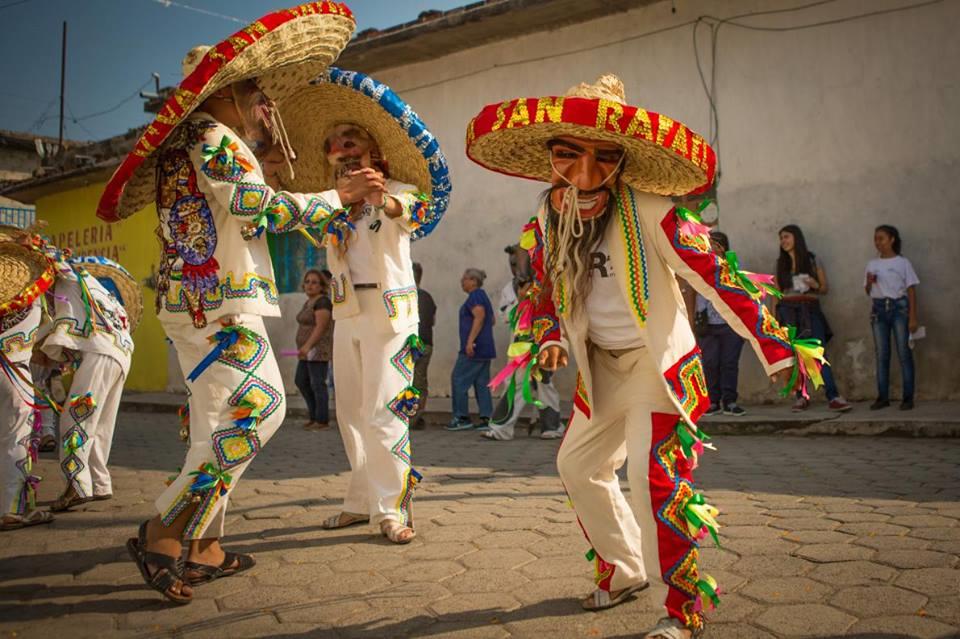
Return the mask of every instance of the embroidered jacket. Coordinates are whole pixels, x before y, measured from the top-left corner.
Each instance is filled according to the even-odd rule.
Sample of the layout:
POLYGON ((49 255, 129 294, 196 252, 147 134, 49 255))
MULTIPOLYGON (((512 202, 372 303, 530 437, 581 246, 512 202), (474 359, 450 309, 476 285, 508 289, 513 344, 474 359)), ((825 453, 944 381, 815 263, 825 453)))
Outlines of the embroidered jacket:
POLYGON ((54 308, 52 322, 45 324, 41 330, 42 351, 53 360, 62 361, 66 359, 65 349, 81 353, 97 353, 111 357, 120 365, 125 377, 129 370, 134 344, 129 331, 130 325, 126 311, 120 302, 101 285, 98 280, 78 266, 75 270, 61 261, 58 265, 57 279, 53 290, 54 308))
POLYGON ((40 300, 37 300, 28 308, 0 317, 0 350, 10 362, 26 362, 31 359, 33 347, 35 343, 41 323, 42 313, 40 300))
POLYGON ((161 152, 158 161, 157 209, 160 221, 158 232, 163 248, 158 284, 157 310, 162 322, 193 322, 197 328, 220 316, 245 313, 263 316, 280 316, 279 299, 265 233, 282 233, 305 227, 316 227, 328 220, 336 207, 330 204, 329 194, 297 194, 274 190, 265 183, 261 168, 253 154, 235 132, 204 113, 194 113, 175 131, 176 135, 161 152))
MULTIPOLYGON (((615 274, 625 300, 635 318, 640 335, 658 367, 664 384, 673 403, 691 427, 709 405, 700 353, 690 326, 675 275, 681 276, 712 304, 730 326, 751 344, 769 375, 795 364, 787 330, 779 326, 764 305, 750 297, 736 282, 726 261, 713 253, 707 235, 687 235, 671 201, 667 198, 637 191, 620 184, 616 193, 616 218, 606 229, 615 274)), ((533 223, 534 245, 529 249, 538 285, 545 293, 534 297, 533 324, 534 339, 541 349, 557 344, 573 354, 580 367, 574 404, 589 417, 592 388, 586 348, 588 320, 583 308, 569 308, 568 282, 562 281, 554 287, 545 278, 544 233, 549 237, 545 203, 533 223)))
MULTIPOLYGON (((419 217, 426 209, 425 197, 418 194, 414 186, 387 179, 386 184, 388 192, 397 199, 404 212, 397 218, 390 218, 383 213, 374 211, 371 215, 362 217, 357 224, 366 224, 374 254, 376 269, 379 274, 379 282, 371 282, 379 285, 384 309, 396 333, 407 331, 419 323, 417 293, 410 254, 410 234, 419 226, 419 217)), ((358 315, 360 311, 354 290, 346 257, 328 238, 327 262, 333 276, 331 284, 331 295, 334 305, 333 316, 337 321, 358 315)), ((340 206, 339 198, 334 191, 330 199, 340 206)))

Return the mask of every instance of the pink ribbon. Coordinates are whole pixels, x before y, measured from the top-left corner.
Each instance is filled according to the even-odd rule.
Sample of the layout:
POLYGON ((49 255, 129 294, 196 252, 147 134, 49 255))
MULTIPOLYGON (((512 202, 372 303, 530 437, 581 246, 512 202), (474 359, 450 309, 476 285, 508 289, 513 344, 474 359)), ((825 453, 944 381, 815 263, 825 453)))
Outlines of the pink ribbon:
POLYGON ((517 370, 524 367, 531 360, 532 354, 530 351, 521 356, 513 359, 491 380, 488 386, 494 389, 504 382, 517 370))

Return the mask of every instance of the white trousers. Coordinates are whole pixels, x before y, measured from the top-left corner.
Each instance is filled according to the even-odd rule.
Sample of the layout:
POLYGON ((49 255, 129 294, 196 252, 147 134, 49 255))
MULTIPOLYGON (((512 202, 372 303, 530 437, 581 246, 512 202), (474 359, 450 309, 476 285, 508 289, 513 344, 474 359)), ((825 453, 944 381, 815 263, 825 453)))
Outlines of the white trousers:
MULTIPOLYGON (((33 409, 28 406, 22 393, 5 375, 0 374, 0 515, 11 514, 23 515, 30 509, 35 495, 33 481, 31 474, 32 464, 30 449, 30 441, 34 418, 33 409)), ((27 380, 31 379, 29 367, 26 362, 11 363, 27 380)))
POLYGON ((391 519, 412 526, 411 502, 417 475, 412 471, 409 432, 409 405, 403 406, 403 394, 412 385, 414 360, 407 338, 418 333, 415 325, 406 333, 395 333, 385 313, 380 291, 376 289, 361 289, 356 291, 360 309, 358 316, 340 320, 335 323, 333 356, 335 376, 337 420, 352 471, 343 507, 344 512, 369 515, 374 525, 384 519, 391 519))
POLYGON ((645 348, 636 349, 618 357, 592 346, 588 354, 592 380, 591 417, 576 408, 558 454, 558 469, 581 526, 593 549, 596 580, 599 588, 613 592, 650 579, 653 595, 663 601, 668 613, 693 629, 702 625, 702 615, 695 610, 698 546, 687 533, 679 507, 693 491, 689 469, 679 467, 673 460, 678 443, 675 431, 679 417, 660 379, 656 365, 645 348), (621 490, 617 471, 629 457, 627 473, 633 507, 632 511, 621 490))
MULTIPOLYGON (((193 381, 185 381, 189 390, 190 444, 180 473, 154 503, 164 524, 169 525, 190 505, 196 506, 183 534, 183 539, 221 538, 224 533, 224 521, 230 494, 253 459, 281 425, 285 416, 286 406, 281 375, 261 316, 243 314, 237 317, 242 330, 236 343, 225 350, 193 381)), ((202 331, 183 323, 164 323, 164 328, 175 347, 185 379, 215 348, 208 338, 225 329, 214 321, 202 331)))
POLYGON ((109 356, 98 353, 84 353, 79 367, 74 374, 69 397, 65 404, 60 418, 61 424, 60 466, 68 485, 73 487, 79 497, 111 495, 113 491, 111 479, 107 466, 113 439, 125 378, 121 365, 109 356))
MULTIPOLYGON (((514 396, 513 410, 505 416, 501 416, 501 405, 506 413, 506 396, 503 397, 494 412, 494 417, 488 425, 494 435, 493 439, 504 440, 512 440, 515 435, 515 427, 521 416, 527 404, 519 384, 514 396)), ((549 381, 531 382, 535 385, 536 399, 543 403, 543 408, 539 409, 540 426, 542 431, 556 429, 562 433, 562 427, 559 423, 559 414, 560 402, 559 393, 550 379, 549 381)))

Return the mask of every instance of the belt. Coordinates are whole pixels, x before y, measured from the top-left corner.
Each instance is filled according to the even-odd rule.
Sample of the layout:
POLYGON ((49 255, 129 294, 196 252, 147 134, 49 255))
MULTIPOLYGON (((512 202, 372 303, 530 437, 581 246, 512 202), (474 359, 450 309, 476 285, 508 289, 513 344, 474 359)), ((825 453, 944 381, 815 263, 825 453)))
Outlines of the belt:
POLYGON ((380 288, 380 285, 376 283, 358 283, 353 285, 354 290, 361 289, 376 289, 380 288))

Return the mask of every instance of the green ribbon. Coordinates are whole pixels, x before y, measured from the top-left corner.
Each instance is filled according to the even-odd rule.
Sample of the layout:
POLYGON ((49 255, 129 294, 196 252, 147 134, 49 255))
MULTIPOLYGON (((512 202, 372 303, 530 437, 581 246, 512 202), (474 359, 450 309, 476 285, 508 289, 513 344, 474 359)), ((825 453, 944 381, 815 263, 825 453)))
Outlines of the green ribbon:
POLYGON ((679 420, 676 427, 676 431, 684 456, 688 459, 692 459, 695 452, 694 448, 698 443, 702 443, 710 440, 710 437, 702 430, 698 430, 699 438, 692 433, 689 428, 683 420, 679 420))
POLYGON ((693 222, 699 224, 703 224, 702 219, 700 214, 713 202, 709 199, 704 199, 698 206, 695 212, 683 206, 676 206, 675 211, 678 217, 683 220, 693 222))
POLYGON ((592 548, 585 554, 585 558, 589 561, 594 561, 596 557, 596 552, 594 548, 592 548))
POLYGON ((731 251, 726 251, 725 258, 731 275, 734 279, 746 292, 752 296, 760 296, 762 293, 758 286, 739 268, 738 258, 735 252, 731 251))
POLYGON ((814 338, 796 338, 797 328, 789 324, 788 329, 788 340, 794 352, 795 360, 790 379, 780 392, 780 397, 787 397, 792 392, 796 385, 800 372, 800 368, 803 364, 802 359, 796 352, 798 347, 814 348, 818 348, 822 346, 822 342, 818 339, 814 338))
POLYGON ((235 161, 235 153, 230 147, 232 140, 225 134, 221 140, 219 146, 204 144, 201 153, 204 160, 208 162, 212 160, 217 159, 222 156, 225 164, 233 165, 235 161))
POLYGON ((718 547, 720 547, 719 539, 716 527, 713 523, 706 521, 699 513, 695 507, 710 507, 701 493, 695 493, 684 503, 683 510, 684 514, 688 521, 698 530, 706 527, 718 547))
POLYGON ((215 489, 219 486, 221 495, 227 491, 232 480, 232 476, 211 463, 207 462, 200 469, 189 474, 195 478, 191 488, 191 492, 199 492, 211 489, 215 489))

